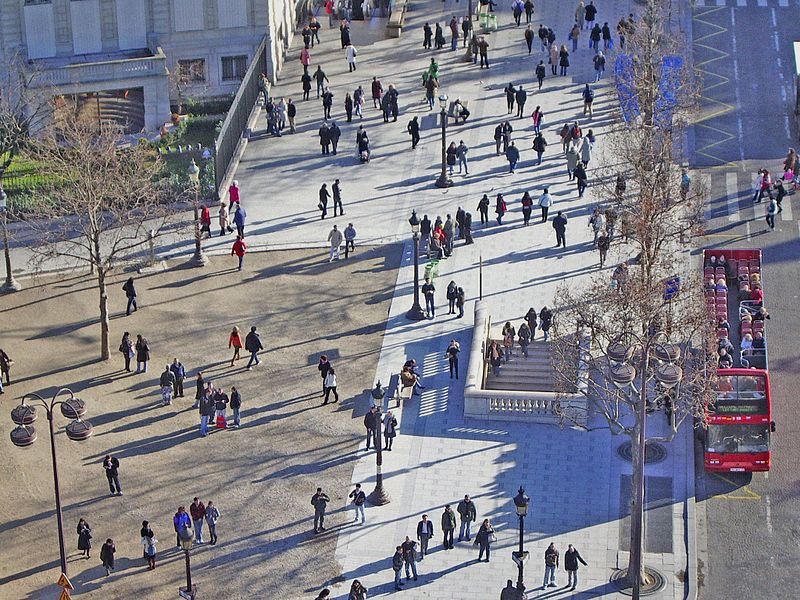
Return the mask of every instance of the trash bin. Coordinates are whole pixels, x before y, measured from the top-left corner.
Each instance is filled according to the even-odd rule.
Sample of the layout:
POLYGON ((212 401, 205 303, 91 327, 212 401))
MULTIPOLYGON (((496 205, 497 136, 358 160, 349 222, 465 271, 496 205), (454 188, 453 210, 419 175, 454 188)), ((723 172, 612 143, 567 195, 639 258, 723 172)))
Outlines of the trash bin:
POLYGON ((488 17, 488 21, 487 28, 488 28, 496 32, 498 27, 497 22, 497 16, 494 14, 490 14, 488 17))

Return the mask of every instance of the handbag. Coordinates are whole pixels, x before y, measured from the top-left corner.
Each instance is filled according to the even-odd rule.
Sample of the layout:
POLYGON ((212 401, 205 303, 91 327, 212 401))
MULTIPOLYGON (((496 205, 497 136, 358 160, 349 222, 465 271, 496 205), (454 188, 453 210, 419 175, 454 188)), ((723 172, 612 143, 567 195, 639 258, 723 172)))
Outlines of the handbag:
POLYGON ((488 538, 489 542, 491 543, 495 543, 497 542, 497 538, 495 533, 493 531, 489 533, 488 538))

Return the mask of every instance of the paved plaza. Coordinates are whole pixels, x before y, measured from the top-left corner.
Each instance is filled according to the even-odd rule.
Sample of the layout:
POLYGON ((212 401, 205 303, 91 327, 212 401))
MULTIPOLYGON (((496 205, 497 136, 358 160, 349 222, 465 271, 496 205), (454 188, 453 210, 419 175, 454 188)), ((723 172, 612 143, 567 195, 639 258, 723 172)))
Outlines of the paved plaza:
MULTIPOLYGON (((323 45, 312 50, 312 71, 321 60, 335 95, 333 116, 343 131, 338 155, 322 157, 317 134, 323 111, 319 100, 301 101, 299 52, 296 43, 272 95, 293 98, 298 105, 298 134, 266 137, 261 114, 236 174, 248 214, 247 240, 252 249, 306 251, 248 256, 245 275, 225 271, 219 256, 208 271, 177 271, 147 278, 160 283, 158 333, 171 354, 185 348, 195 359, 186 366, 218 365, 230 324, 262 319, 268 352, 265 372, 242 373, 247 398, 267 397, 250 416, 254 429, 223 433, 258 437, 232 444, 219 456, 212 445, 197 438, 195 413, 182 415, 178 429, 154 402, 155 386, 120 387, 106 373, 111 365, 85 364, 79 378, 85 387, 104 385, 98 431, 89 453, 60 439, 66 482, 98 467, 97 483, 88 502, 74 489, 69 501, 68 533, 81 510, 101 510, 98 523, 119 518, 103 495, 97 458, 117 447, 128 465, 138 456, 150 462, 129 487, 149 490, 147 499, 125 509, 127 567, 139 571, 135 522, 157 511, 167 565, 152 574, 108 578, 75 564, 86 597, 119 597, 134 590, 159 598, 173 597, 183 572, 165 521, 177 505, 202 492, 225 498, 229 508, 214 498, 237 537, 216 548, 197 551, 195 579, 205 598, 223 588, 232 599, 268 593, 283 598, 312 598, 325 585, 344 600, 354 577, 362 580, 374 598, 394 594, 391 567, 393 548, 414 532, 422 513, 430 514, 436 531, 431 554, 419 564, 419 581, 407 583, 404 598, 487 600, 498 597, 507 579, 517 580, 511 553, 515 548, 518 524, 511 498, 522 484, 531 498, 524 542, 532 557, 525 571, 530 598, 623 598, 607 583, 615 568, 626 566, 626 504, 630 467, 615 451, 626 440, 610 435, 599 416, 589 418, 590 432, 521 423, 463 419, 463 377, 471 344, 474 301, 483 295, 494 323, 519 322, 529 308, 550 305, 558 285, 579 285, 597 272, 609 278, 617 261, 627 257, 627 247, 613 245, 604 271, 592 247, 588 216, 602 197, 591 186, 580 200, 573 182, 568 182, 557 133, 565 122, 577 120, 598 135, 588 177, 615 169, 602 144, 616 103, 610 84, 614 54, 609 55, 606 79, 596 87, 595 118, 584 120, 580 90, 594 75, 585 31, 567 77, 546 77, 544 91, 535 93, 533 69, 543 55, 536 40, 531 57, 506 7, 498 13, 499 30, 488 35, 490 69, 484 70, 463 61, 464 50, 422 51, 422 24, 464 14, 466 2, 412 3, 401 39, 385 39, 382 20, 352 24, 352 38, 359 51, 357 72, 349 73, 337 30, 322 29, 323 45), (401 409, 399 437, 383 462, 390 505, 366 508, 366 525, 354 525, 346 497, 352 483, 361 482, 368 493, 374 485, 375 456, 356 446, 368 390, 378 379, 387 382, 409 357, 422 366, 426 389, 401 409), (457 244, 454 255, 438 264, 436 319, 408 322, 413 272, 408 219, 413 209, 432 218, 454 214, 460 205, 473 214, 475 245, 457 244), (448 128, 448 141, 463 139, 469 148, 469 176, 455 175, 452 189, 435 189, 441 146, 437 111, 428 111, 420 76, 433 54, 440 63, 441 94, 469 101, 470 120, 448 128), (451 552, 441 551, 440 515, 446 502, 455 505, 466 493, 475 499, 479 521, 490 517, 499 535, 489 564, 476 562, 477 549, 464 542, 451 552), (355 155, 355 132, 361 121, 345 124, 343 94, 362 84, 368 96, 373 75, 400 90, 399 122, 384 124, 368 98, 362 122, 370 135, 373 160, 361 165, 355 155), (573 543, 590 565, 581 569, 579 590, 540 590, 544 548, 553 540, 562 554, 573 543), (309 410, 319 381, 314 366, 318 353, 337 349, 345 366, 339 374, 348 404, 329 413, 309 410), (535 217, 523 229, 519 199, 527 189, 535 201, 547 185, 556 200, 550 214, 562 209, 569 218, 566 249, 555 249, 554 228, 535 217), (353 262, 328 264, 323 248, 333 222, 342 229, 351 221, 359 232, 353 262), (493 128, 508 117, 523 158, 514 175, 504 157, 495 155, 493 128), (341 178, 345 216, 321 220, 316 208, 319 186, 341 178), (476 205, 483 194, 503 193, 510 210, 501 226, 481 227, 476 205), (314 536, 308 499, 319 484, 332 496, 327 534, 314 536), (544 112, 548 148, 542 166, 534 166, 530 114, 539 104, 544 112), (524 83, 528 96, 523 120, 506 116, 504 87, 510 82, 524 83), (448 317, 444 291, 451 278, 467 292, 465 319, 448 317), (450 380, 443 352, 452 338, 460 341, 462 380, 450 380), (422 123, 422 142, 413 152, 405 127, 412 115, 422 123), (146 396, 150 415, 144 420, 129 413, 146 396)), ((45 473, 26 483, 33 455, 44 469, 47 447, 42 439, 32 451, 16 453, 2 468, 29 501, 14 511, 12 527, 0 532, 0 583, 35 598, 56 570, 50 482, 45 473), (13 554, 38 557, 21 566, 10 561, 13 554)), ((687 498, 692 501, 692 436, 687 429, 668 447, 667 460, 649 467, 647 562, 665 573, 668 585, 653 598, 672 600, 685 597, 687 498)), ((41 369, 53 373, 35 389, 55 385, 63 355, 76 343, 81 352, 67 363, 89 359, 94 351, 93 296, 86 290, 85 301, 50 299, 47 307, 83 318, 82 325, 60 325, 59 334, 38 333, 52 348, 41 369)), ((573 19, 574 3, 538 4, 533 23, 552 27, 563 44, 573 19)), ((613 25, 632 10, 630 1, 598 1, 599 21, 613 25)), ((158 251, 172 263, 191 254, 188 241, 158 251)), ((206 243, 211 254, 229 254, 231 236, 206 243)), ((29 325, 19 325, 18 339, 30 337, 29 325)), ((2 319, 26 324, 11 310, 2 319)), ((557 584, 567 584, 562 568, 557 584)))

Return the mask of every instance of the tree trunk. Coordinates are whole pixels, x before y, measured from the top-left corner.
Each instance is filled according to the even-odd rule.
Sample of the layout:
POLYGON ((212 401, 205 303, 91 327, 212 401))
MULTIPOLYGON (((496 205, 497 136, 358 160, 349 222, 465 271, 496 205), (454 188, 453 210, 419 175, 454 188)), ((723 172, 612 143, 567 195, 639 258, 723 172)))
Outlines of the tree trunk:
POLYGON ((109 337, 110 331, 110 327, 108 307, 108 296, 104 269, 97 268, 97 278, 99 294, 100 323, 101 327, 101 360, 110 360, 110 341, 109 337))

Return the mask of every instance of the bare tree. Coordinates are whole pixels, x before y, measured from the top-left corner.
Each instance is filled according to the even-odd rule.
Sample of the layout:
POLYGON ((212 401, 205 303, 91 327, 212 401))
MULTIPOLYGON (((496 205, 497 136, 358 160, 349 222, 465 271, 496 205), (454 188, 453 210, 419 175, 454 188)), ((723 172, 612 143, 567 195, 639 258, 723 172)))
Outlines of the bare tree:
POLYGON ((152 147, 143 143, 126 147, 118 127, 103 123, 98 134, 96 121, 75 119, 63 121, 58 131, 54 130, 36 140, 34 146, 36 158, 45 163, 57 183, 48 189, 47 198, 28 222, 39 233, 40 243, 33 248, 38 263, 54 260, 74 266, 89 266, 96 276, 101 330, 101 358, 106 361, 110 356, 109 321, 107 280, 113 268, 142 250, 151 235, 156 237, 162 234, 179 208, 176 199, 169 195, 159 175, 162 167, 152 147))
POLYGON ((647 578, 642 559, 645 448, 647 441, 646 414, 661 409, 668 415, 663 434, 650 440, 670 441, 687 420, 704 419, 705 404, 710 399, 716 371, 714 336, 706 309, 701 278, 684 276, 679 294, 672 296, 664 282, 682 271, 680 248, 703 230, 703 195, 699 185, 686 185, 677 161, 684 128, 698 101, 695 79, 677 32, 669 29, 668 13, 660 0, 648 0, 625 40, 630 70, 626 79, 633 100, 625 107, 639 113, 625 124, 619 118, 605 145, 614 162, 624 165, 624 169, 605 169, 603 185, 622 219, 622 236, 630 245, 626 252, 636 258, 620 265, 611 280, 599 274, 585 289, 561 288, 556 295, 552 350, 559 393, 583 392, 592 408, 605 419, 612 433, 630 437, 633 457, 633 489, 630 561, 623 580, 637 598, 647 578), (579 385, 578 377, 585 377, 585 385, 579 385))

